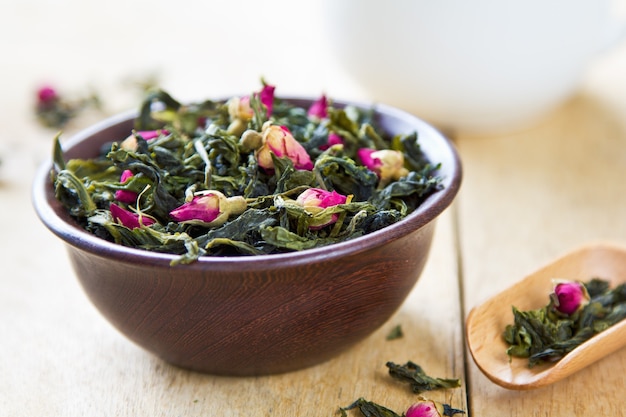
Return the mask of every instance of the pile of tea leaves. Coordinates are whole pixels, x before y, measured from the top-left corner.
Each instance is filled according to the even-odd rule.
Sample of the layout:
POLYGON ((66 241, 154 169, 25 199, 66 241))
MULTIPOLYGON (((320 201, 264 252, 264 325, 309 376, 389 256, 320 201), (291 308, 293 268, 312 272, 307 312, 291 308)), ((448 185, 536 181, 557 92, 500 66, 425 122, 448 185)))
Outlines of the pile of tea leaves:
POLYGON ((84 229, 102 238, 128 247, 179 255, 174 263, 190 263, 202 256, 258 255, 298 251, 327 245, 359 237, 398 222, 418 207, 428 196, 442 188, 441 179, 436 174, 439 167, 427 160, 420 147, 416 131, 389 137, 377 127, 373 110, 352 107, 338 108, 323 96, 309 108, 303 108, 273 95, 274 87, 263 82, 263 89, 246 97, 234 97, 229 100, 183 104, 161 89, 150 91, 141 104, 134 128, 126 137, 111 137, 98 158, 65 160, 59 138, 55 141, 53 180, 57 198, 84 229))
POLYGON ((529 367, 544 363, 556 362, 580 345, 592 337, 626 318, 626 284, 620 284, 612 288, 607 280, 595 277, 586 282, 582 282, 586 292, 586 298, 572 314, 562 314, 555 306, 555 297, 551 296, 550 301, 543 307, 534 310, 520 311, 513 305, 514 323, 507 325, 503 334, 504 339, 508 345, 507 354, 511 357, 527 358, 529 367))

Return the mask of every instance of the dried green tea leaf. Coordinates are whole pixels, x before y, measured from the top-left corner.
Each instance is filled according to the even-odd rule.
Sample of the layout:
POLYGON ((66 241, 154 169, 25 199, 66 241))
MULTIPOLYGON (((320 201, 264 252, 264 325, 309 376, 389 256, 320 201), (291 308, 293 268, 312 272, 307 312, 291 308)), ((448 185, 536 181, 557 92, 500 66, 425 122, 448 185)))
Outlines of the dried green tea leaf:
POLYGON ((53 162, 54 170, 59 171, 66 169, 65 161, 63 157, 63 152, 60 140, 61 133, 58 133, 55 137, 53 141, 53 162))
POLYGON ((402 338, 404 335, 402 330, 401 325, 395 325, 387 335, 385 339, 389 341, 402 338))
POLYGON ((346 411, 358 408, 362 414, 366 417, 402 417, 396 413, 392 410, 383 406, 370 401, 368 401, 363 398, 359 398, 353 403, 346 407, 341 407, 339 411, 342 417, 347 417, 346 411))
POLYGON ((387 362, 386 365, 389 369, 389 373, 392 377, 408 384, 414 393, 419 393, 425 391, 454 388, 460 387, 460 379, 448 379, 432 377, 426 374, 420 366, 410 361, 403 365, 398 365, 392 362, 387 362))
POLYGON ((443 415, 446 416, 452 417, 453 416, 456 414, 465 414, 465 411, 458 409, 453 408, 448 404, 444 404, 446 403, 442 404, 444 409, 443 415))

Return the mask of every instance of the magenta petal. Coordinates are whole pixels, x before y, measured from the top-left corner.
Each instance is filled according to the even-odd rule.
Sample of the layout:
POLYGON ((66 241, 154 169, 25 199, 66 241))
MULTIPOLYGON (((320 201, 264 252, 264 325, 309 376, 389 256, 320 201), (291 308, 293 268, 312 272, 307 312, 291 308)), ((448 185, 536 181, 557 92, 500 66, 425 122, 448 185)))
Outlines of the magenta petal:
MULTIPOLYGON (((136 192, 128 190, 117 190, 115 193, 115 199, 118 201, 129 204, 134 203, 137 199, 138 195, 136 192)), ((129 179, 133 177, 132 171, 128 170, 124 170, 121 175, 120 180, 121 184, 125 182, 129 179)))
POLYGON ((140 131, 136 131, 137 135, 141 136, 144 140, 149 141, 159 137, 160 133, 166 134, 170 133, 166 130, 162 130, 158 129, 160 130, 140 131))
POLYGON ((141 217, 141 223, 140 220, 140 216, 137 214, 124 209, 113 203, 110 203, 110 211, 112 216, 114 220, 118 222, 124 226, 130 229, 141 227, 141 225, 150 226, 156 222, 151 218, 144 216, 141 217))
POLYGON ((331 132, 328 137, 327 144, 323 145, 318 148, 321 150, 325 150, 335 145, 339 145, 343 144, 343 138, 339 135, 333 132, 331 132))
POLYGON ((127 190, 117 190, 115 193, 115 198, 116 200, 124 203, 131 204, 137 201, 138 194, 135 192, 127 190))
POLYGON ((346 201, 346 197, 334 191, 331 192, 327 192, 322 196, 320 204, 320 208, 325 208, 335 206, 340 204, 344 204, 346 201))
POLYGON ((328 145, 331 146, 341 144, 343 144, 343 140, 341 136, 333 132, 329 134, 328 141, 328 145))
POLYGON ((44 86, 39 89, 37 93, 39 102, 42 103, 49 103, 58 99, 58 95, 56 91, 53 87, 49 86, 44 86))
POLYGON ((267 109, 267 116, 269 117, 272 113, 273 108, 274 94, 275 86, 270 85, 266 84, 263 88, 259 94, 259 98, 261 102, 267 109))
POLYGON ((126 181, 134 176, 132 172, 132 171, 127 169, 123 171, 120 177, 120 182, 124 183, 126 181))
POLYGON ((327 107, 327 99, 325 95, 322 95, 319 99, 312 103, 309 109, 307 114, 312 117, 316 117, 320 119, 324 119, 328 116, 327 107))
POLYGON ((373 158, 371 154, 377 151, 373 149, 362 148, 357 151, 357 154, 363 165, 372 171, 377 172, 382 163, 378 158, 373 158))

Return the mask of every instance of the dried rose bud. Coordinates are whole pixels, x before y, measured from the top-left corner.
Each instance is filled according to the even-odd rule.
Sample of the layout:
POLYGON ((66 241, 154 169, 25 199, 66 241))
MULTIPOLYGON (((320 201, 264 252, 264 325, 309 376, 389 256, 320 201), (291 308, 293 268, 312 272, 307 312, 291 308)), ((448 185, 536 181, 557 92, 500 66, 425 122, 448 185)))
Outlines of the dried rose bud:
POLYGON ((434 401, 422 399, 420 401, 410 406, 406 413, 406 417, 444 417, 444 409, 443 405, 434 401))
POLYGON ((231 215, 241 214, 248 207, 244 197, 239 196, 229 197, 224 196, 221 192, 213 190, 198 192, 191 201, 187 202, 170 212, 170 216, 175 220, 181 223, 199 225, 207 227, 216 227, 225 223, 231 215))
POLYGON ((37 92, 38 102, 45 105, 54 102, 58 100, 59 98, 57 91, 53 87, 49 86, 42 86, 37 92))
MULTIPOLYGON (((347 197, 340 194, 335 191, 330 192, 322 189, 314 188, 309 188, 299 195, 296 200, 296 203, 304 208, 308 212, 314 215, 319 213, 326 208, 346 203, 347 197)), ((334 213, 319 219, 309 226, 310 229, 317 230, 322 228, 328 225, 333 224, 337 221, 339 215, 334 213)))
POLYGON ((132 134, 125 139, 120 145, 122 149, 129 151, 136 151, 138 148, 137 140, 137 136, 139 136, 148 142, 157 138, 162 134, 168 135, 170 131, 163 129, 157 129, 159 130, 142 131, 138 131, 132 134))
POLYGON ((449 405, 430 400, 420 396, 418 398, 418 402, 409 407, 404 417, 441 417, 446 416, 451 417, 457 414, 466 414, 463 410, 453 408, 449 405))
MULTIPOLYGON (((249 95, 242 97, 232 97, 228 102, 228 110, 231 121, 235 121, 237 120, 245 122, 251 120, 254 115, 253 109, 251 108, 249 95)), ((275 86, 265 84, 260 92, 253 94, 258 95, 260 101, 266 108, 267 118, 271 115, 273 108, 274 94, 275 86)))
POLYGON ((315 117, 313 118, 323 119, 328 117, 328 109, 327 111, 328 104, 326 96, 322 95, 319 99, 312 103, 312 104, 309 108, 307 113, 309 117, 315 117))
POLYGON ((377 174, 382 183, 386 183, 392 180, 397 180, 407 175, 408 171, 404 166, 404 156, 401 151, 391 150, 378 150, 362 148, 357 151, 357 153, 364 166, 377 174))
POLYGON ((228 110, 231 121, 237 120, 241 120, 245 122, 251 120, 254 115, 254 113, 250 105, 249 97, 232 97, 228 102, 228 110))
POLYGON ((446 416, 451 417, 457 414, 466 414, 463 410, 452 408, 450 405, 432 401, 420 396, 417 403, 413 404, 406 412, 405 417, 441 417, 446 416))
MULTIPOLYGON (((233 97, 227 102, 229 115, 230 119, 230 123, 227 129, 228 133, 238 136, 244 132, 248 126, 248 122, 254 117, 254 112, 250 104, 250 96, 245 96, 243 97, 233 97)), ((274 95, 275 86, 265 84, 260 92, 252 94, 256 97, 258 97, 261 103, 266 109, 266 114, 269 119, 273 109, 274 95)))
POLYGON ((112 216, 115 221, 128 228, 131 229, 137 228, 143 226, 149 226, 155 223, 155 220, 147 216, 138 214, 124 209, 117 205, 113 203, 111 203, 109 208, 112 216))
POLYGON ((561 281, 557 280, 554 285, 553 292, 550 296, 553 301, 554 307, 560 312, 567 315, 571 315, 589 303, 590 298, 585 286, 581 283, 577 281, 561 281))
MULTIPOLYGON (((138 195, 136 192, 128 190, 117 190, 115 193, 115 199, 121 202, 131 204, 129 203, 134 203, 137 199, 138 195)), ((121 175, 120 179, 120 183, 124 183, 130 179, 134 176, 131 170, 124 170, 121 175)))
POLYGON ((341 145, 344 143, 343 140, 341 136, 333 132, 331 132, 328 137, 328 139, 327 144, 320 146, 320 150, 325 150, 335 145, 341 145))
POLYGON ((261 168, 271 171, 275 168, 272 158, 272 154, 279 158, 288 158, 292 161, 295 168, 299 170, 313 170, 313 164, 307 152, 301 144, 297 141, 286 127, 266 123, 263 128, 262 135, 262 146, 256 150, 255 155, 258 163, 261 168))
POLYGON ((248 152, 252 150, 255 150, 261 147, 263 142, 263 138, 261 134, 254 130, 250 129, 243 132, 240 139, 239 143, 241 148, 244 152, 248 152))

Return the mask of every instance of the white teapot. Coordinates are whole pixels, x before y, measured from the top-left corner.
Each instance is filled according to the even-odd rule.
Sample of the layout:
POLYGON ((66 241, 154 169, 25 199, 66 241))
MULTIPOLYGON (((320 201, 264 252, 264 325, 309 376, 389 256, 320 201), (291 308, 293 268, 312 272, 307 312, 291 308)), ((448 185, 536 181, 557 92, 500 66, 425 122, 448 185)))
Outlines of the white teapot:
POLYGON ((556 107, 575 92, 591 58, 624 33, 624 24, 613 20, 610 0, 388 0, 326 0, 323 12, 330 47, 335 57, 353 79, 375 100, 400 107, 444 128, 478 132, 510 131, 528 126, 556 107))

